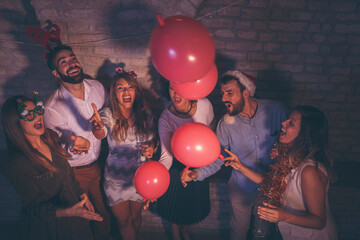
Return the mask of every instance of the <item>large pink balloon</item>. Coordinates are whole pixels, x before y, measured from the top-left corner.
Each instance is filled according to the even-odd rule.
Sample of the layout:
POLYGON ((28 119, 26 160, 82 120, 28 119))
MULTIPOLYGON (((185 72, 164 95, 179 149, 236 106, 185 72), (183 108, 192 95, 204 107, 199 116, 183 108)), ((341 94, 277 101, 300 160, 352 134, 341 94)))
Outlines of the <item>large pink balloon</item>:
POLYGON ((215 64, 214 63, 210 70, 206 75, 199 79, 193 82, 179 83, 171 82, 171 86, 175 92, 179 94, 182 97, 189 100, 196 100, 208 96, 214 88, 217 82, 218 74, 218 72, 215 64))
POLYGON ((219 157, 220 153, 220 145, 218 140, 214 132, 210 128, 205 125, 201 123, 191 122, 192 123, 187 123, 179 127, 174 133, 171 141, 171 145, 174 156, 181 162, 185 165, 189 167, 201 167, 206 166, 212 163, 219 157))
POLYGON ((155 27, 150 40, 150 53, 153 64, 159 73, 165 78, 173 82, 179 83, 196 81, 205 75, 210 70, 215 58, 215 49, 212 37, 205 27, 201 23, 194 19, 186 16, 179 15, 169 17, 163 20, 155 27))
POLYGON ((154 161, 148 161, 141 165, 137 170, 134 177, 134 181, 135 187, 137 191, 140 195, 146 199, 156 199, 162 196, 166 192, 170 182, 170 176, 168 171, 165 166, 158 162, 154 161))

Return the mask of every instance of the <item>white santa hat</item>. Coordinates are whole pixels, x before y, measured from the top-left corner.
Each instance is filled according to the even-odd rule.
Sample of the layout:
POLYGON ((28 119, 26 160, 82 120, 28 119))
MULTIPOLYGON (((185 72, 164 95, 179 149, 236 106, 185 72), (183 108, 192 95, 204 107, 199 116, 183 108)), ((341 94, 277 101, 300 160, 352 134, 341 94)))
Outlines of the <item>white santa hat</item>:
MULTIPOLYGON (((251 80, 248 76, 241 72, 236 70, 231 70, 233 71, 228 71, 223 74, 222 77, 227 76, 231 76, 237 79, 239 79, 239 82, 250 92, 250 96, 253 97, 255 92, 256 88, 254 81, 251 80)), ((255 81, 255 78, 254 79, 255 81)))

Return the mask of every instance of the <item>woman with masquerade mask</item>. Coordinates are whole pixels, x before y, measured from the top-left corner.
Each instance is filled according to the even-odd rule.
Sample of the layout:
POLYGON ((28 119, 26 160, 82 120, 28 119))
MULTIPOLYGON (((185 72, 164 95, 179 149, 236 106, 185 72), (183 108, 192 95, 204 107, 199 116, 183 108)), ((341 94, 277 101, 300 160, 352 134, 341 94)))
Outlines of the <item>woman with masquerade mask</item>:
POLYGON ((80 187, 67 160, 69 156, 60 145, 58 137, 56 133, 44 127, 43 119, 44 107, 36 91, 33 99, 20 95, 9 98, 2 107, 2 120, 4 128, 6 141, 10 157, 6 163, 8 176, 22 201, 23 206, 21 220, 20 239, 87 239, 91 239, 92 235, 88 220, 102 221, 102 217, 97 214, 87 196, 80 187))
MULTIPOLYGON (((254 208, 255 220, 259 217, 267 222, 276 223, 284 240, 291 239, 320 239, 324 240, 331 239, 337 239, 336 227, 329 208, 328 201, 328 190, 331 177, 331 169, 332 165, 328 157, 328 122, 323 112, 316 108, 311 106, 297 106, 288 119, 282 123, 282 127, 279 142, 271 152, 271 158, 276 160, 271 167, 271 171, 265 175, 255 172, 243 165, 235 154, 227 150, 230 156, 224 159, 226 166, 230 166, 241 172, 247 177, 259 185, 260 194, 259 199, 267 199, 260 202, 258 208, 254 208)), ((269 239, 262 236, 257 237, 257 231, 254 231, 254 239, 269 239)), ((265 230, 264 234, 266 235, 266 227, 261 230, 265 230)))

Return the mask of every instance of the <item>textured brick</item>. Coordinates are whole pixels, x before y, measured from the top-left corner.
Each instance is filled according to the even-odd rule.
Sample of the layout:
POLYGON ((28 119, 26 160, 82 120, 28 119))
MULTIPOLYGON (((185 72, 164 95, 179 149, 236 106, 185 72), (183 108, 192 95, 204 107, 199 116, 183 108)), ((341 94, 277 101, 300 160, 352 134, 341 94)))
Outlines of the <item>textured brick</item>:
POLYGON ((330 1, 329 4, 329 8, 330 10, 339 11, 352 11, 357 8, 358 1, 330 1))
POLYGON ((347 57, 345 61, 347 64, 352 65, 360 65, 360 57, 354 57, 350 56, 352 57, 347 57))
POLYGON ((297 52, 297 48, 296 44, 282 44, 281 46, 281 50, 283 53, 292 54, 290 53, 295 53, 297 52))
POLYGON ((346 75, 350 73, 351 69, 352 68, 346 67, 331 67, 330 69, 330 73, 333 74, 339 74, 346 75))
POLYGON ((259 41, 264 41, 264 42, 273 40, 274 38, 275 40, 275 34, 273 33, 259 33, 259 41))
POLYGON ((310 12, 300 11, 292 11, 290 14, 290 19, 293 20, 306 21, 310 21, 312 19, 313 15, 314 14, 310 12))
POLYGON ((255 40, 257 35, 257 33, 253 31, 239 31, 237 35, 240 39, 255 40))
POLYGON ((265 60, 265 54, 263 53, 248 53, 248 60, 253 61, 260 61, 265 60))
POLYGON ((280 48, 280 44, 276 43, 266 43, 265 45, 264 43, 263 49, 264 47, 264 51, 269 52, 275 52, 279 50, 280 48))
POLYGON ((249 6, 254 7, 266 7, 268 4, 268 0, 251 0, 253 1, 249 1, 249 6))
POLYGON ((298 82, 326 82, 328 81, 327 77, 322 75, 316 74, 298 74, 294 76, 293 79, 298 82))
POLYGON ((345 95, 343 94, 329 94, 328 96, 327 94, 326 100, 329 102, 341 102, 345 100, 345 95))
POLYGON ((359 14, 355 13, 338 13, 340 14, 336 14, 336 16, 335 16, 337 20, 342 21, 355 21, 359 22, 360 21, 360 17, 359 14))
POLYGON ((215 19, 213 18, 202 18, 201 20, 202 24, 203 24, 208 27, 214 28, 221 27, 227 28, 228 27, 233 26, 233 24, 234 20, 230 18, 220 18, 220 17, 215 19))
POLYGON ((325 11, 328 10, 328 2, 326 1, 316 1, 313 0, 308 2, 309 6, 309 9, 312 10, 321 10, 325 11))
POLYGON ((247 19, 267 19, 270 13, 268 10, 264 9, 243 9, 241 12, 241 14, 242 18, 247 19))
POLYGON ((262 45, 260 43, 252 42, 231 42, 227 44, 227 47, 230 49, 242 51, 249 51, 260 50, 262 49, 262 45))
POLYGON ((284 0, 274 0, 270 2, 272 7, 296 8, 301 8, 301 9, 305 7, 306 3, 306 1, 304 0, 294 0, 290 1, 284 0))
POLYGON ((312 56, 308 56, 305 58, 305 62, 308 63, 313 63, 318 64, 323 62, 323 60, 324 62, 323 57, 316 55, 312 56))
POLYGON ((319 44, 309 43, 303 43, 299 44, 298 48, 298 52, 314 53, 319 52, 319 44))
POLYGON ((224 30, 217 30, 215 31, 215 35, 222 38, 232 38, 236 35, 230 30, 226 30, 226 29, 224 30))
POLYGON ((307 66, 306 68, 305 66, 305 71, 311 73, 321 73, 322 71, 322 67, 320 66, 307 66))
POLYGON ((276 61, 280 61, 284 59, 284 55, 282 54, 268 54, 266 58, 267 60, 275 62, 274 61, 278 62, 276 61))
POLYGON ((335 31, 338 33, 360 33, 360 24, 336 24, 335 27, 335 31))
POLYGON ((279 33, 278 36, 278 40, 281 42, 298 42, 302 40, 302 36, 304 35, 297 33, 279 33))
POLYGON ((234 27, 235 29, 246 30, 253 30, 251 24, 251 22, 247 21, 237 20, 239 21, 235 21, 234 27))
POLYGON ((279 63, 275 63, 274 65, 276 69, 280 70, 281 71, 286 71, 295 73, 302 72, 304 67, 303 65, 299 64, 297 65, 293 64, 279 63))
POLYGON ((281 22, 277 21, 279 22, 270 22, 269 27, 270 29, 275 30, 279 30, 293 32, 297 32, 302 31, 305 29, 306 25, 306 23, 296 22, 281 22))

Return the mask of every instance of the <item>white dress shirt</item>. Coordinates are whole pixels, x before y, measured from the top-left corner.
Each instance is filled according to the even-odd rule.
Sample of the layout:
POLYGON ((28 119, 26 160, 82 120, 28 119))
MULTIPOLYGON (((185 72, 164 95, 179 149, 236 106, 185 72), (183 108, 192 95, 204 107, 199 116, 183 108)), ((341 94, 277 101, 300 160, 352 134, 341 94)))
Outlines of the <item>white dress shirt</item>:
POLYGON ((73 156, 69 161, 69 162, 72 167, 86 165, 96 161, 99 156, 101 148, 101 140, 96 139, 92 132, 92 125, 89 121, 94 112, 91 104, 94 103, 99 110, 104 106, 108 105, 108 96, 102 84, 95 80, 84 79, 85 95, 84 100, 76 98, 67 90, 62 85, 45 101, 45 117, 44 115, 45 126, 53 130, 59 134, 62 146, 73 156), (83 153, 79 155, 77 154, 72 154, 69 150, 73 143, 70 136, 80 136, 90 141, 90 147, 87 154, 83 153))

